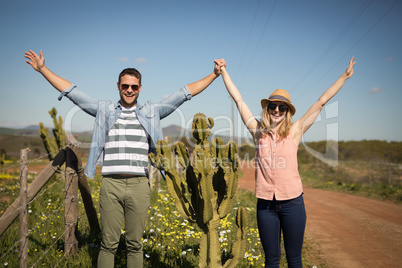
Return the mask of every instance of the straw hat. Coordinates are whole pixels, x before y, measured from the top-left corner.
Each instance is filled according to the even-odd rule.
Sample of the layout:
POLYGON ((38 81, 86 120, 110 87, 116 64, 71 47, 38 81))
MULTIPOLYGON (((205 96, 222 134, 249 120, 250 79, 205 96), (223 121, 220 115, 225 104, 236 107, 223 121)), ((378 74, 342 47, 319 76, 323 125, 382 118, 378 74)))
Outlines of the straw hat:
POLYGON ((289 93, 286 90, 282 89, 276 89, 269 97, 268 99, 262 99, 261 101, 261 105, 263 109, 264 109, 269 102, 276 101, 284 102, 289 108, 292 115, 293 116, 294 115, 296 111, 295 107, 291 104, 291 101, 289 93))

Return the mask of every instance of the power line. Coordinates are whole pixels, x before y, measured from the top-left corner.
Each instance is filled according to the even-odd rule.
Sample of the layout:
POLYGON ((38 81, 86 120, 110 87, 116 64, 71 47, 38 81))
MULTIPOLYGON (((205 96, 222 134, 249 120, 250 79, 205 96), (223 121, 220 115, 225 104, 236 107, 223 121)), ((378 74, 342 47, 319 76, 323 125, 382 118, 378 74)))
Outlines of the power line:
POLYGON ((257 15, 259 9, 260 1, 261 0, 259 0, 257 4, 257 5, 254 16, 250 29, 248 35, 245 48, 243 52, 243 54, 240 62, 239 69, 237 76, 234 77, 238 77, 241 70, 241 68, 243 65, 244 60, 246 52, 247 52, 249 43, 251 36, 252 30, 253 30, 257 15))
POLYGON ((381 21, 382 19, 386 17, 391 10, 399 3, 399 0, 396 0, 388 10, 371 26, 352 46, 342 57, 340 57, 338 61, 334 64, 332 66, 324 75, 321 75, 319 79, 315 82, 305 91, 302 93, 304 94, 308 91, 310 90, 327 75, 342 61, 343 61, 346 56, 366 37, 381 21))
POLYGON ((337 63, 334 64, 331 68, 324 76, 328 74, 334 67, 342 61, 342 58, 346 57, 369 33, 380 23, 382 19, 386 17, 391 10, 401 1, 397 0, 396 0, 392 6, 368 29, 369 30, 365 33, 364 33, 358 41, 340 58, 337 63))
MULTIPOLYGON (((258 0, 254 15, 251 26, 250 27, 247 38, 245 48, 243 51, 243 54, 240 62, 239 69, 239 70, 236 76, 234 77, 239 77, 239 76, 241 72, 245 57, 247 50, 248 52, 249 43, 251 38, 251 34, 254 28, 255 23, 259 9, 260 4, 260 0, 258 0)), ((230 96, 229 97, 231 103, 231 107, 232 127, 232 137, 234 140, 235 136, 235 124, 236 124, 234 108, 234 102, 230 96)))
MULTIPOLYGON (((260 44, 264 36, 266 30, 270 21, 274 10, 277 3, 277 0, 275 0, 273 5, 268 16, 266 21, 264 25, 264 27, 253 53, 251 57, 250 58, 249 65, 248 63, 247 67, 244 72, 242 78, 246 75, 250 65, 252 63, 256 53, 258 50, 260 44)), ((240 84, 242 79, 241 80, 240 78, 238 83, 240 84)))
POLYGON ((366 10, 373 0, 369 0, 364 3, 357 11, 351 19, 337 36, 331 43, 323 53, 319 56, 317 60, 310 68, 306 73, 296 84, 293 88, 295 89, 300 86, 300 85, 313 71, 313 70, 317 68, 322 61, 334 48, 346 34, 366 10))

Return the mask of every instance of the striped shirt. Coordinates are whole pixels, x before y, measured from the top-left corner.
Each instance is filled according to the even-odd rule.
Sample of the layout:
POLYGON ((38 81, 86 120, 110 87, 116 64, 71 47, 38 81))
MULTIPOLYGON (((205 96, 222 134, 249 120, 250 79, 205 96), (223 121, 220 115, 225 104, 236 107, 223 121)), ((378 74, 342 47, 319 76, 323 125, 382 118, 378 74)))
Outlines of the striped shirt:
POLYGON ((110 130, 105 145, 105 152, 104 161, 101 174, 104 176, 107 175, 118 174, 122 175, 124 174, 146 176, 148 165, 148 154, 149 146, 146 133, 137 118, 135 111, 135 107, 127 108, 122 107, 122 112, 115 124, 110 130))

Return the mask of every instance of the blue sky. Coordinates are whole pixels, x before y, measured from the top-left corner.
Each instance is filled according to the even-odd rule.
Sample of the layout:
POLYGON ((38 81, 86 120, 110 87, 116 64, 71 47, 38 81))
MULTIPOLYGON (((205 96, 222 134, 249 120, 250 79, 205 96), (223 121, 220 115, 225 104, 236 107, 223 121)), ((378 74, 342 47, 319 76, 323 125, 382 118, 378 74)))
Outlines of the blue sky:
MULTIPOLYGON (((69 128, 74 132, 92 129, 93 119, 82 112, 78 112, 67 99, 57 100, 59 93, 25 62, 24 52, 31 49, 37 52, 43 49, 47 66, 55 73, 67 79, 99 100, 119 100, 116 85, 119 72, 126 67, 136 67, 143 75, 143 86, 139 101, 155 101, 189 83, 199 80, 212 72, 214 58, 225 58, 230 75, 256 117, 261 114, 260 100, 267 97, 277 88, 287 89, 297 110, 294 120, 298 119, 343 72, 352 56, 356 58, 355 74, 329 103, 314 125, 305 135, 305 142, 329 139, 346 140, 372 139, 394 141, 402 141, 401 109, 399 105, 402 100, 402 3, 394 0, 371 0, 303 1, 295 0, 273 1, 264 0, 178 1, 170 0, 154 1, 0 1, 0 16, 1 57, 0 66, 0 126, 19 128, 44 122, 48 127, 53 125, 47 112, 53 107, 57 108, 60 116, 69 118, 69 128)), ((231 132, 232 104, 220 77, 207 90, 182 106, 179 111, 163 121, 164 127, 173 124, 190 127, 193 114, 202 112, 216 120, 215 133, 231 132)), ((247 132, 235 112, 235 136, 244 136, 247 132)))

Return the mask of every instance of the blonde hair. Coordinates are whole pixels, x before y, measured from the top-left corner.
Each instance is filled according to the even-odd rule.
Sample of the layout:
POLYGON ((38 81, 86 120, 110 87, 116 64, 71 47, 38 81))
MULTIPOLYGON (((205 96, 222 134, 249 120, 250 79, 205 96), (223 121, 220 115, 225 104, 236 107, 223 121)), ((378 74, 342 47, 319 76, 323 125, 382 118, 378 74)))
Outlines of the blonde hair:
MULTIPOLYGON (((282 139, 289 135, 290 129, 290 127, 292 123, 292 116, 289 110, 288 108, 288 110, 285 117, 280 124, 277 133, 280 137, 282 139)), ((268 102, 263 109, 262 114, 262 118, 260 124, 260 130, 261 134, 263 137, 267 135, 270 132, 271 128, 271 122, 270 122, 268 109, 267 107, 269 102, 268 102)))

